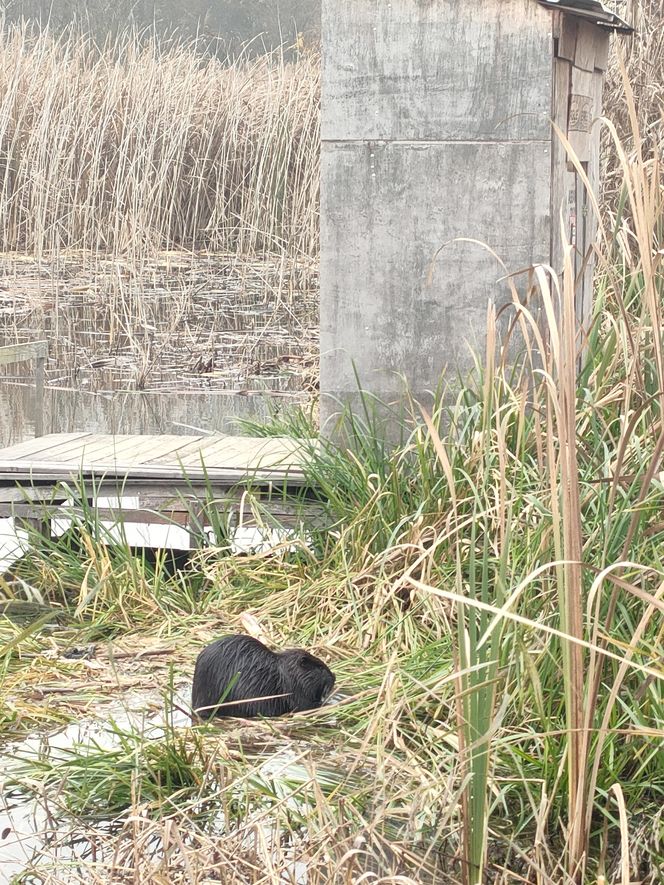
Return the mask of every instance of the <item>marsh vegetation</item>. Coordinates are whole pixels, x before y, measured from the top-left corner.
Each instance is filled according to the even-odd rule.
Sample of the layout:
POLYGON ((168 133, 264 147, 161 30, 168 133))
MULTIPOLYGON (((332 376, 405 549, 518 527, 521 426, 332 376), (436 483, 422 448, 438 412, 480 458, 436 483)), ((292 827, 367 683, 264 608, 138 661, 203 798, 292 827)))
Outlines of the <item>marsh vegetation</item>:
MULTIPOLYGON (((315 47, 288 61, 281 53, 228 63, 207 52, 198 42, 124 33, 102 46, 69 30, 58 37, 25 24, 6 29, 0 47, 0 273, 4 291, 0 322, 4 342, 47 336, 52 348, 49 370, 47 429, 83 430, 86 407, 71 391, 85 391, 91 412, 99 406, 90 396, 135 390, 156 394, 183 390, 240 395, 264 390, 308 396, 316 382, 311 373, 317 342, 319 59, 315 47), (58 423, 58 413, 69 415, 66 427, 58 423)), ((4 443, 21 435, 23 416, 31 416, 28 397, 15 395, 13 426, 2 427, 4 443)), ((204 398, 190 422, 199 427, 210 410, 204 398)))
MULTIPOLYGON (((180 569, 167 569, 119 544, 108 546, 94 517, 76 528, 77 545, 39 539, 2 587, 5 596, 32 604, 37 621, 0 620, 0 729, 4 742, 5 803, 10 805, 0 851, 15 856, 27 801, 35 805, 37 837, 26 839, 16 883, 292 883, 419 882, 655 885, 664 879, 664 568, 662 230, 661 125, 641 127, 644 98, 631 92, 646 62, 635 49, 624 73, 614 72, 611 101, 621 133, 606 125, 613 159, 606 205, 602 208, 593 325, 583 335, 575 325, 571 260, 560 278, 540 267, 527 276, 509 312, 522 344, 517 364, 504 365, 490 309, 486 352, 478 356, 475 379, 426 414, 413 402, 400 447, 387 449, 373 423, 371 402, 347 423, 348 450, 326 444, 311 453, 310 477, 326 498, 326 524, 265 552, 233 557, 222 531, 180 569), (199 648, 223 633, 249 630, 275 647, 305 646, 333 668, 340 694, 333 705, 293 717, 192 728, 186 721, 188 685, 199 648), (49 735, 40 753, 34 735, 49 735)), ((126 228, 111 198, 77 225, 67 214, 71 248, 119 248, 128 229, 132 261, 144 261, 146 244, 191 249, 174 231, 200 231, 194 216, 159 210, 159 225, 126 228)), ((282 260, 315 259, 315 234, 303 242, 316 194, 311 204, 289 198, 300 221, 278 224, 282 260)), ((315 434, 307 409, 256 425, 245 422, 246 432, 315 434)), ((239 220, 232 249, 244 235, 259 253, 267 240, 239 220)), ((46 221, 44 239, 29 248, 63 253, 46 221)), ((305 300, 278 292, 295 317, 305 300)), ((118 308, 133 323, 140 297, 118 308)), ((649 71, 662 61, 650 42, 649 71)), ((287 156, 300 156, 303 139, 293 141, 287 156)), ((255 219, 272 216, 258 199, 255 219)), ((118 177, 118 196, 132 189, 118 177)))

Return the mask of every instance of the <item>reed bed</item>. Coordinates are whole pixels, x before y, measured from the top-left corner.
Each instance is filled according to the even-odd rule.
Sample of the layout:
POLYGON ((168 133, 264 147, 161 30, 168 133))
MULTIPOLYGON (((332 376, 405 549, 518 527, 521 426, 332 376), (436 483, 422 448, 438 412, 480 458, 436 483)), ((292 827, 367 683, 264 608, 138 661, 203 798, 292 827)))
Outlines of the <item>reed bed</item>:
MULTIPOLYGON (((489 311, 486 353, 478 358, 475 379, 426 415, 414 402, 401 446, 385 448, 368 398, 366 415, 346 417, 347 449, 328 444, 311 453, 311 478, 327 498, 327 525, 266 552, 232 557, 223 535, 171 575, 123 546, 106 548, 93 518, 75 532, 76 545, 41 541, 16 569, 42 599, 71 619, 46 639, 37 631, 12 639, 3 656, 6 737, 19 738, 38 721, 76 717, 74 706, 35 702, 36 685, 51 665, 63 679, 62 653, 18 682, 22 656, 39 662, 46 646, 62 651, 70 641, 97 643, 96 669, 83 660, 72 665, 79 683, 93 680, 103 698, 117 649, 129 652, 124 667, 163 689, 162 731, 108 724, 104 744, 74 740, 64 758, 47 748, 39 756, 16 747, 6 756, 14 787, 34 800, 47 817, 24 872, 52 885, 86 882, 243 883, 346 882, 574 885, 658 885, 664 876, 664 649, 661 618, 664 607, 663 369, 659 240, 662 211, 662 167, 645 151, 626 155, 616 143, 622 163, 626 208, 615 229, 601 226, 597 299, 591 328, 582 335, 576 324, 571 256, 561 277, 537 267, 527 299, 516 293, 509 313, 522 343, 518 359, 504 365, 495 316, 489 311), (197 650, 215 635, 253 630, 278 647, 301 643, 326 659, 337 674, 340 699, 319 711, 264 723, 190 727, 173 721, 173 684, 186 687, 197 650), (169 648, 172 676, 140 659, 148 638, 169 648)), ((283 419, 256 432, 285 432, 283 419)), ((305 415, 296 430, 306 436, 305 415)))
POLYGON ((227 254, 160 253, 130 264, 116 257, 69 252, 54 259, 12 256, 0 257, 0 279, 11 292, 11 308, 0 312, 0 338, 6 342, 29 340, 37 335, 49 339, 49 383, 52 388, 82 389, 92 394, 116 390, 248 391, 299 383, 303 372, 315 367, 310 383, 317 381, 318 322, 317 273, 311 261, 308 266, 277 256, 243 257, 227 254))
POLYGON ((280 252, 291 256, 316 255, 318 239, 319 58, 316 52, 303 52, 296 61, 287 63, 280 54, 226 64, 197 50, 197 44, 124 34, 100 48, 71 29, 58 37, 25 25, 4 27, 0 44, 0 251, 25 251, 39 255, 72 248, 134 257, 177 246, 249 253, 280 252))
MULTIPOLYGON (((17 882, 235 883, 336 882, 574 885, 658 885, 664 878, 664 518, 664 374, 661 239, 664 185, 657 143, 643 137, 629 76, 621 79, 630 127, 624 139, 607 127, 620 170, 610 224, 601 213, 595 309, 590 329, 576 326, 571 252, 560 278, 543 266, 531 272, 529 290, 505 310, 518 347, 496 337, 497 317, 489 310, 486 352, 478 356, 475 378, 424 413, 413 401, 400 447, 386 448, 368 397, 365 415, 346 416, 347 449, 327 444, 311 453, 311 478, 327 499, 327 523, 264 553, 232 557, 221 526, 214 544, 191 555, 188 565, 169 570, 122 545, 107 547, 93 514, 66 539, 36 542, 3 590, 63 619, 48 632, 38 619, 31 628, 0 621, 1 734, 7 742, 4 779, 41 809, 41 828, 17 882), (278 647, 302 643, 327 660, 337 675, 340 698, 320 711, 263 723, 227 723, 218 728, 174 721, 199 647, 222 632, 250 630, 278 647), (105 741, 77 738, 61 753, 15 743, 36 727, 53 726, 90 714, 98 694, 105 741), (123 695, 130 678, 164 696, 158 729, 112 722, 103 703, 123 695), (96 646, 90 660, 65 657, 72 643, 96 646), (59 703, 39 688, 69 684, 76 689, 59 703)), ((253 432, 314 434, 305 413, 291 426, 283 417, 253 432)))
MULTIPOLYGON (((631 4, 623 1, 614 4, 635 29, 633 37, 616 39, 608 71, 604 92, 604 113, 615 125, 622 145, 627 153, 635 148, 633 121, 630 117, 630 105, 626 99, 624 78, 621 69, 620 58, 624 63, 633 98, 633 108, 638 124, 638 140, 649 155, 664 157, 664 130, 662 123, 664 116, 664 9, 658 0, 640 0, 631 4)), ((605 206, 614 210, 619 200, 622 181, 622 169, 615 143, 605 131, 602 147, 602 178, 605 206)))

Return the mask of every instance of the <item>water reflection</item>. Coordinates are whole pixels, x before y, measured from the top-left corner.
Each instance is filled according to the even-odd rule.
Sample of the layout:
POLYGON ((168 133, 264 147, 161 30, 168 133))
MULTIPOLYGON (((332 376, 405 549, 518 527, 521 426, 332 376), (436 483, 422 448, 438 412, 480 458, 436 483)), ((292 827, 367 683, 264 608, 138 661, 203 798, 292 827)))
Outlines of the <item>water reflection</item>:
MULTIPOLYGON (((97 394, 79 390, 48 388, 45 393, 44 433, 68 433, 79 432, 129 434, 197 434, 218 432, 241 435, 237 419, 266 421, 273 413, 286 414, 305 402, 305 396, 298 392, 260 392, 241 395, 218 392, 141 392, 121 391, 97 394)), ((12 384, 5 382, 0 387, 0 445, 5 446, 20 442, 34 435, 34 388, 26 384, 12 384)))
MULTIPOLYGON (((317 388, 318 284, 316 263, 268 257, 252 261, 227 255, 167 253, 133 263, 117 257, 72 253, 38 261, 28 256, 0 255, 0 343, 21 343, 44 337, 50 345, 46 377, 45 432, 141 433, 215 431, 234 433, 236 417, 265 418, 271 406, 286 407, 307 398, 317 388)), ((34 381, 30 364, 6 367, 0 374, 0 446, 30 437, 34 419, 34 381)))

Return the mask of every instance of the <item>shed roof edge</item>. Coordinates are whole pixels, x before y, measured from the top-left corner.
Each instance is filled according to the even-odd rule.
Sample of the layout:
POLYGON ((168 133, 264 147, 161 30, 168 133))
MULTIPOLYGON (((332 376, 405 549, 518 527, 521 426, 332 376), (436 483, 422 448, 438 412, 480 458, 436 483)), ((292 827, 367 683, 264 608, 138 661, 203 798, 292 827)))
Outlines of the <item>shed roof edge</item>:
POLYGON ((538 0, 540 4, 550 9, 565 11, 571 14, 590 19, 599 26, 624 33, 632 33, 633 29, 627 22, 618 15, 607 8, 601 0, 538 0))

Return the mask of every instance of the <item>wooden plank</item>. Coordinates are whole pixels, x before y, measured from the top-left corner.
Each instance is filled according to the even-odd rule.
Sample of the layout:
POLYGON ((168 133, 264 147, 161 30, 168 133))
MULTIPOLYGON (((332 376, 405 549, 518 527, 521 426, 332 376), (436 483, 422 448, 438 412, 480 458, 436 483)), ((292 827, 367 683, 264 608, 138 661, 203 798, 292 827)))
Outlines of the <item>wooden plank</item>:
POLYGON ((42 436, 44 432, 44 396, 45 366, 46 360, 45 356, 36 357, 35 370, 35 404, 34 427, 35 436, 38 437, 42 436))
MULTIPOLYGON (((582 261, 582 273, 577 310, 581 327, 579 346, 579 367, 582 367, 588 353, 588 336, 592 316, 595 263, 594 245, 597 239, 598 221, 589 198, 584 189, 584 239, 582 261)), ((590 153, 587 172, 591 187, 595 193, 599 193, 600 167, 600 152, 599 123, 596 122, 591 130, 597 136, 591 139, 590 153)), ((601 116, 604 80, 602 72, 597 70, 593 74, 593 117, 595 121, 601 116)))
POLYGON ((63 463, 80 464, 88 459, 94 461, 97 454, 101 456, 107 456, 111 447, 110 440, 123 441, 135 439, 130 435, 126 435, 114 437, 106 434, 91 434, 89 438, 81 441, 75 441, 67 451, 63 452, 63 456, 55 458, 58 463, 63 463))
POLYGON ((578 30, 578 19, 568 14, 563 14, 560 30, 560 34, 557 53, 559 58, 573 62, 576 54, 576 46, 578 30))
MULTIPOLYGON (((245 527, 270 526, 270 519, 287 527, 299 527, 306 521, 307 526, 322 527, 325 523, 325 510, 319 505, 306 505, 270 507, 265 520, 256 519, 248 507, 244 507, 241 525, 245 527)), ((96 520, 104 521, 145 524, 150 525, 171 525, 185 527, 191 522, 191 510, 179 511, 172 510, 159 512, 145 508, 93 508, 96 520)), ((86 513, 80 508, 70 507, 52 508, 36 505, 28 505, 16 504, 9 510, 6 505, 0 505, 0 518, 13 518, 31 523, 39 531, 50 524, 50 520, 56 518, 60 519, 75 518, 84 520, 86 513)), ((197 517, 199 523, 209 524, 205 510, 201 510, 197 517)))
MULTIPOLYGON (((93 507, 95 518, 100 521, 107 521, 129 523, 129 522, 158 525, 175 525, 183 527, 187 526, 190 518, 190 509, 175 510, 171 509, 161 511, 144 508, 121 508, 93 507)), ((69 513, 73 513, 79 518, 83 518, 85 514, 81 509, 70 508, 62 511, 63 516, 69 513)))
POLYGON ((164 463, 181 463, 184 465, 201 466, 201 455, 207 460, 210 452, 217 447, 223 438, 215 434, 214 436, 189 438, 191 441, 174 453, 174 457, 158 454, 144 462, 149 465, 156 465, 164 463))
MULTIPOLYGON (((214 479, 207 481, 172 476, 166 481, 141 478, 114 478, 103 477, 95 482, 93 491, 96 498, 112 498, 139 499, 141 507, 156 507, 158 502, 201 501, 220 501, 239 500, 246 491, 246 487, 236 482, 229 484, 226 478, 221 482, 214 479)), ((23 503, 32 500, 57 504, 71 498, 71 489, 57 480, 40 479, 41 485, 36 485, 25 482, 19 486, 20 477, 14 473, 10 480, 5 480, 6 485, 0 485, 0 504, 23 503)), ((282 491, 278 483, 272 488, 272 480, 267 480, 262 488, 252 485, 251 495, 265 501, 282 499, 282 491)))
POLYGON ((120 434, 116 435, 104 434, 97 434, 86 440, 77 446, 72 448, 69 457, 57 460, 77 462, 86 461, 93 462, 97 460, 113 460, 116 451, 129 448, 138 444, 141 439, 153 444, 152 437, 142 437, 130 434, 120 434))
MULTIPOLYGON (((190 517, 190 511, 185 509, 178 511, 170 510, 166 512, 150 511, 146 509, 93 507, 89 508, 95 520, 117 522, 131 522, 160 525, 171 524, 183 527, 187 525, 190 517)), ((65 519, 70 518, 84 519, 87 512, 79 507, 49 507, 36 504, 15 504, 10 510, 4 505, 0 505, 0 515, 4 518, 14 518, 31 522, 36 521, 45 522, 53 518, 65 519)))
POLYGON ((560 38, 563 18, 563 14, 558 10, 552 12, 552 34, 553 38, 557 40, 560 38))
POLYGON ((101 437, 98 445, 91 447, 85 446, 77 458, 85 465, 100 462, 118 462, 128 466, 141 463, 147 454, 156 450, 162 450, 167 451, 178 446, 182 437, 172 436, 144 436, 132 435, 112 436, 101 437))
POLYGON ((200 446, 205 437, 177 436, 162 437, 156 436, 151 443, 143 442, 137 437, 136 455, 132 459, 132 463, 151 464, 158 462, 177 464, 179 455, 182 450, 189 449, 196 443, 200 446))
POLYGON ((570 103, 569 126, 569 141, 580 162, 589 162, 591 152, 591 131, 594 118, 594 72, 592 73, 572 67, 572 91, 570 103))
MULTIPOLYGON (((215 441, 210 443, 206 448, 203 454, 203 462, 204 466, 215 467, 237 467, 237 445, 232 438, 219 438, 215 441)), ((187 456, 183 456, 181 459, 182 466, 187 469, 192 468, 201 467, 201 454, 191 453, 187 456)))
MULTIPOLYGON (((292 466, 301 465, 306 456, 305 445, 300 441, 282 437, 266 438, 227 437, 210 444, 204 452, 204 464, 208 467, 243 469, 251 470, 260 467, 292 466)), ((193 453, 181 457, 181 462, 185 468, 201 466, 200 456, 193 453)))
POLYGON ((117 478, 179 480, 207 480, 231 484, 251 482, 280 482, 287 478, 289 483, 304 485, 305 480, 300 466, 284 466, 280 468, 254 468, 242 469, 209 467, 204 470, 188 466, 185 473, 179 466, 166 467, 136 466, 124 466, 116 464, 98 463, 87 465, 84 471, 65 463, 34 461, 27 463, 0 460, 0 480, 18 480, 20 477, 22 482, 35 480, 70 481, 79 477, 104 479, 117 478))
POLYGON ((65 500, 72 494, 69 490, 50 485, 33 487, 31 486, 18 486, 14 485, 5 487, 0 487, 0 506, 5 504, 34 502, 57 503, 65 500))
POLYGON ((27 516, 21 521, 36 533, 49 540, 51 536, 51 525, 49 516, 42 510, 41 514, 31 516, 27 516))
MULTIPOLYGON (((566 150, 555 130, 552 134, 551 236, 551 259, 554 270, 559 274, 563 267, 563 239, 571 237, 570 224, 570 216, 571 208, 568 201, 570 183, 573 178, 567 167, 567 157, 566 150)), ((568 131, 568 119, 571 78, 571 66, 569 62, 557 58, 554 62, 553 120, 566 136, 568 131)))
MULTIPOLYGON (((181 512, 187 511, 194 505, 216 508, 238 506, 247 495, 246 490, 241 487, 214 489, 201 486, 192 491, 187 488, 175 489, 170 485, 155 489, 154 484, 142 487, 145 491, 139 491, 134 488, 120 490, 101 487, 95 488, 95 501, 112 498, 119 500, 134 501, 138 498, 139 506, 119 503, 98 505, 108 509, 135 509, 157 511, 166 509, 181 512)), ((70 495, 69 490, 58 490, 50 487, 41 494, 42 489, 13 488, 14 495, 3 494, 0 500, 0 515, 4 516, 11 515, 12 509, 18 506, 57 510, 67 508, 70 495)), ((293 502, 283 498, 281 494, 276 494, 271 500, 269 496, 252 491, 248 494, 250 499, 271 510, 292 506, 293 502)), ((296 498, 297 504, 305 504, 300 498, 296 498)), ((312 501, 312 505, 320 506, 320 502, 312 501)))
POLYGON ((44 340, 39 341, 7 345, 0 346, 0 367, 34 359, 45 359, 48 355, 48 342, 44 340))
POLYGON ((600 28, 597 27, 595 37, 595 69, 603 72, 607 70, 610 50, 610 35, 600 28))
MULTIPOLYGON (((58 444, 51 446, 43 452, 36 455, 39 460, 52 460, 61 463, 65 462, 69 460, 76 461, 78 455, 84 446, 88 444, 92 444, 99 439, 99 435, 91 434, 87 434, 84 439, 64 439, 58 444)), ((27 461, 31 460, 31 455, 21 459, 27 461)))
MULTIPOLYGON (((194 503, 205 501, 208 488, 201 486, 192 491, 181 494, 170 484, 159 490, 153 482, 148 485, 141 485, 137 488, 120 486, 108 487, 104 485, 95 488, 95 497, 97 501, 104 498, 131 499, 138 498, 140 510, 159 510, 165 508, 184 512, 194 503)), ((31 506, 37 513, 44 509, 58 511, 64 506, 71 496, 70 490, 63 487, 49 485, 44 487, 16 486, 0 488, 0 518, 11 517, 18 507, 26 508, 21 513, 32 515, 31 506)), ((227 501, 238 502, 243 493, 241 489, 227 495, 227 501)), ((114 509, 109 505, 108 509, 114 509)))
MULTIPOLYGON (((120 435, 99 435, 91 434, 83 439, 73 440, 62 446, 50 448, 39 460, 53 460, 59 463, 81 464, 116 460, 120 458, 126 459, 128 463, 137 463, 137 455, 148 453, 162 444, 162 437, 158 436, 120 435)), ((165 437, 163 448, 173 447, 176 441, 180 441, 184 437, 165 437)), ((5 453, 0 449, 0 458, 5 453)))
POLYGON ((24 459, 29 459, 45 453, 48 449, 71 443, 85 437, 93 437, 92 433, 72 433, 70 434, 49 434, 38 438, 25 441, 0 450, 0 460, 4 461, 24 459))
POLYGON ((578 25, 578 30, 574 60, 574 66, 588 72, 593 72, 595 68, 595 53, 597 25, 591 23, 586 21, 579 20, 578 25))
POLYGON ((271 440, 264 440, 263 445, 257 444, 254 451, 251 456, 250 461, 252 465, 262 466, 267 461, 272 460, 274 464, 274 458, 281 457, 288 460, 290 465, 301 465, 306 461, 308 444, 302 441, 285 438, 275 438, 271 440))

